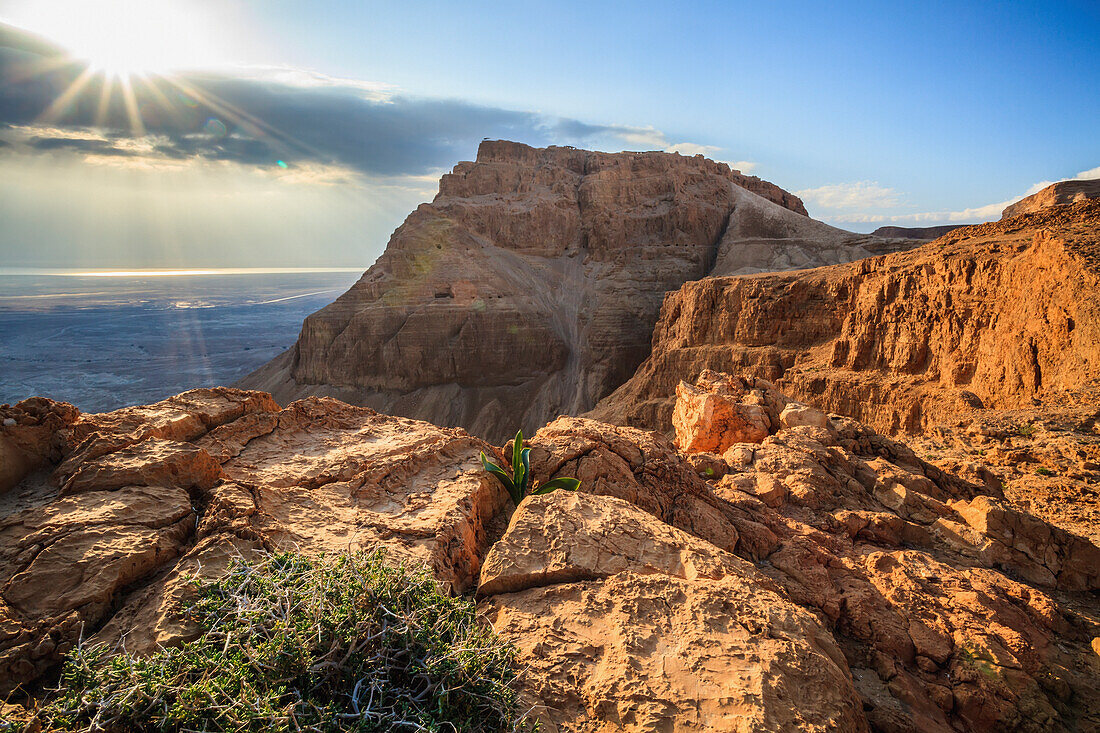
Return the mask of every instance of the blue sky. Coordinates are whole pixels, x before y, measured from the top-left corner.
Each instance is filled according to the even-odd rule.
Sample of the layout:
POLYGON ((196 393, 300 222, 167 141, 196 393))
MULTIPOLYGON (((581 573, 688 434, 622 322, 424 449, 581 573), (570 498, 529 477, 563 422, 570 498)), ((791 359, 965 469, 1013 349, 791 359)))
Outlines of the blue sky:
POLYGON ((672 142, 690 141, 719 148, 721 158, 759 162, 755 172, 787 188, 804 189, 843 182, 876 181, 921 211, 952 210, 1002 201, 1043 180, 1057 180, 1100 165, 1100 3, 938 2, 479 3, 475 14, 466 3, 311 3, 308 16, 296 2, 261 2, 264 32, 286 49, 286 62, 350 77, 382 80, 425 95, 453 96, 506 107, 546 111, 591 122, 656 127, 672 142))
MULTIPOLYGON (((433 178, 460 159, 471 159, 482 136, 509 136, 537 144, 583 144, 604 149, 676 149, 725 160, 803 196, 812 216, 865 232, 883 224, 926 225, 997 218, 999 207, 1047 182, 1082 175, 1100 177, 1100 2, 900 3, 867 2, 527 3, 362 2, 266 0, 163 0, 163 6, 196 21, 161 24, 145 9, 143 22, 173 27, 133 31, 164 46, 196 51, 187 65, 213 67, 226 77, 303 86, 350 90, 406 105, 407 116, 371 125, 333 109, 316 130, 349 139, 322 162, 356 167, 359 193, 340 192, 332 215, 350 228, 328 227, 334 244, 320 249, 332 264, 363 264, 417 200, 430 199, 433 178), (382 150, 387 156, 385 191, 377 189, 382 150), (364 152, 357 136, 369 135, 375 147, 364 152), (424 146, 414 137, 423 128, 424 146)), ((74 30, 58 20, 67 5, 59 0, 0 0, 0 19, 74 47, 97 28, 87 20, 74 30)), ((125 0, 81 0, 82 5, 114 14, 125 0)), ((214 183, 241 193, 253 185, 231 177, 214 183)), ((54 145, 52 163, 79 167, 80 160, 61 160, 54 145)), ((283 113, 269 105, 261 107, 276 120, 283 113)), ((245 169, 217 175, 251 176, 245 169)), ((296 136, 308 138, 310 130, 296 127, 296 136)), ((109 205, 125 207, 125 193, 109 205)), ((54 123, 80 127, 76 118, 54 123)))

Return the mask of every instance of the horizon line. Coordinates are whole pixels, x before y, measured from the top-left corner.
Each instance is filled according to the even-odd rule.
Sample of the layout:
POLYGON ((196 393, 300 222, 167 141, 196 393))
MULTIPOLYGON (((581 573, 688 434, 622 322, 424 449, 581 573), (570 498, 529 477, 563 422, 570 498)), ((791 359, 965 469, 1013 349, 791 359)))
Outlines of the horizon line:
POLYGON ((353 272, 363 273, 367 268, 361 267, 289 267, 247 268, 235 267, 213 268, 133 268, 123 269, 101 268, 64 268, 0 267, 0 276, 20 276, 31 275, 65 277, 175 277, 180 276, 290 274, 353 272))

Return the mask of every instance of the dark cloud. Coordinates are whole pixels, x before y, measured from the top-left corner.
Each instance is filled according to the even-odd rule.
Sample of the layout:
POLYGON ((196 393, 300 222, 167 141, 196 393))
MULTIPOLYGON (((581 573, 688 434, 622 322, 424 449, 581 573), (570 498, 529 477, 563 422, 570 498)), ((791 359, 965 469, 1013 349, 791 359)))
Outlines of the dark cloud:
MULTIPOLYGON (((472 104, 461 100, 422 99, 399 94, 385 95, 352 83, 340 84, 314 75, 301 85, 262 77, 244 78, 213 74, 187 75, 175 80, 156 78, 134 82, 133 101, 129 106, 116 83, 104 93, 105 78, 92 75, 65 106, 55 103, 85 70, 74 61, 42 73, 40 60, 47 51, 10 28, 0 28, 0 125, 47 125, 53 128, 95 128, 107 139, 134 135, 133 110, 138 110, 145 132, 156 137, 155 152, 176 159, 198 157, 259 165, 308 161, 337 164, 375 175, 421 174, 448 166, 472 153, 482 138, 505 138, 541 145, 557 143, 582 145, 615 139, 624 129, 472 104)), ((100 155, 125 155, 127 151, 108 142, 67 138, 63 136, 32 141, 33 148, 71 150, 100 155)))
POLYGON ((117 147, 114 143, 108 140, 58 137, 32 137, 28 142, 29 147, 39 150, 70 150, 99 155, 120 156, 132 156, 134 151, 117 147))

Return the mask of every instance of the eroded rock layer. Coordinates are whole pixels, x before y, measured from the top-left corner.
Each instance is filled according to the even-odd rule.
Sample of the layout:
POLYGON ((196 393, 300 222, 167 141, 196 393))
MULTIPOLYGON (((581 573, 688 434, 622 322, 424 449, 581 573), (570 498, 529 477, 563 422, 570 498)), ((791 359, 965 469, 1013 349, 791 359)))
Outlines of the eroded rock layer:
MULTIPOLYGON (((638 733, 766 730, 885 731, 1090 730, 1100 725, 1100 547, 1075 531, 1091 519, 1061 529, 1006 498, 987 472, 941 454, 935 462, 857 422, 791 400, 764 379, 709 372, 678 390, 676 437, 579 418, 561 418, 539 430, 528 442, 533 480, 579 477, 582 490, 526 498, 517 509, 477 458, 479 451, 502 452, 465 433, 323 398, 309 397, 279 409, 266 394, 226 389, 196 390, 153 405, 91 416, 43 399, 0 408, 4 439, 39 462, 0 498, 0 687, 42 683, 79 636, 141 655, 195 633, 185 618, 194 575, 217 576, 236 558, 275 548, 315 553, 385 547, 394 558, 425 563, 447 589, 476 594, 485 620, 517 648, 521 698, 546 731, 629 731, 638 733)), ((1060 461, 1069 454, 1066 441, 1038 425, 1028 436, 1060 461)))
POLYGON ((1084 388, 1100 375, 1100 201, 1082 201, 995 223, 962 228, 916 250, 802 272, 706 279, 690 283, 666 298, 654 335, 652 354, 633 377, 592 411, 593 418, 669 431, 677 383, 692 382, 705 369, 743 373, 771 380, 786 393, 826 410, 852 416, 890 434, 913 433, 979 407, 1008 409, 1032 404, 1032 400, 1073 400, 1063 393, 1084 388))
POLYGON ((769 271, 843 262, 913 244, 844 232, 808 218, 800 199, 769 183, 698 156, 690 158, 668 153, 602 153, 559 147, 540 149, 510 142, 484 142, 475 161, 461 163, 443 177, 434 202, 420 206, 394 234, 381 258, 346 295, 307 319, 294 348, 240 382, 240 386, 269 390, 280 402, 323 393, 390 413, 456 426, 501 440, 519 426, 531 431, 557 415, 582 413, 628 378, 649 352, 651 333, 665 292, 704 275, 769 271))

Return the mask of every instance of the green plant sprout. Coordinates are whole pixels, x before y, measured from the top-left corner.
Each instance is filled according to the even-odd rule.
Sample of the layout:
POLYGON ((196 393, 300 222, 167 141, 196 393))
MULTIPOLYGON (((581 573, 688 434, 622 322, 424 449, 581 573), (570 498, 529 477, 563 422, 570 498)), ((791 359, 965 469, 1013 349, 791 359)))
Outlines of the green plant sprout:
POLYGON ((558 489, 576 491, 581 484, 577 478, 556 478, 536 486, 529 492, 530 471, 529 460, 530 448, 523 448, 523 433, 520 429, 512 442, 512 467, 510 475, 505 468, 490 461, 484 452, 480 452, 480 459, 484 468, 498 478, 507 490, 516 506, 528 495, 542 495, 558 489))

